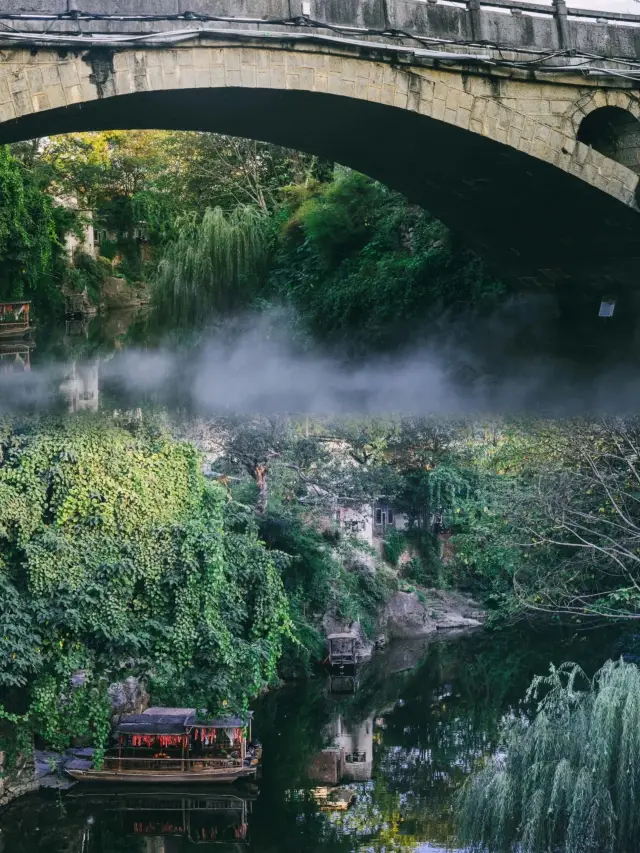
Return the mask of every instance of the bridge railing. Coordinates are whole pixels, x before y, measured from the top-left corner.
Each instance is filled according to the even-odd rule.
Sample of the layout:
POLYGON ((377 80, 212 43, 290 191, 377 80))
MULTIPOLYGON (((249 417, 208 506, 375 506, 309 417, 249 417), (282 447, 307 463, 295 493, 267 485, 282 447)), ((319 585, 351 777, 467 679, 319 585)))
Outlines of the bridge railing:
MULTIPOLYGON (((174 20, 181 17, 189 21, 210 19, 248 24, 283 23, 298 21, 302 18, 316 18, 315 13, 330 11, 333 4, 324 0, 295 0, 279 3, 265 2, 265 8, 277 10, 275 15, 224 14, 236 4, 222 0, 158 0, 157 4, 134 0, 124 5, 118 0, 24 0, 16 4, 16 0, 0 0, 0 20, 49 21, 53 19, 124 21, 174 20), (283 15, 276 13, 281 4, 283 15)), ((478 7, 521 11, 543 16, 564 16, 618 23, 640 24, 640 15, 603 9, 587 9, 565 5, 567 0, 553 0, 551 5, 510 0, 423 0, 414 0, 415 5, 451 5, 470 8, 478 7)), ((362 7, 378 6, 377 0, 363 0, 362 7)), ((252 2, 250 6, 259 8, 260 2, 252 2)), ((394 0, 387 0, 386 6, 393 6, 394 0)), ((341 25, 337 19, 334 24, 341 25)))
MULTIPOLYGON (((562 15, 583 19, 595 20, 604 23, 640 24, 640 14, 623 13, 600 9, 586 9, 569 6, 562 2, 551 5, 544 5, 536 3, 522 2, 518 0, 480 0, 478 5, 482 8, 494 9, 502 9, 513 12, 522 11, 542 16, 555 17, 562 15)), ((461 7, 473 8, 473 0, 446 0, 441 5, 453 5, 461 7)), ((424 0, 429 5, 438 5, 439 0, 424 0)))
POLYGON ((567 6, 566 0, 553 0, 551 5, 521 0, 363 0, 347 3, 336 0, 245 0, 239 8, 238 0, 115 0, 17 0, 0 0, 0 43, 18 40, 28 34, 35 39, 50 35, 52 39, 73 36, 82 44, 89 38, 153 36, 166 32, 185 31, 208 27, 247 30, 305 34, 329 29, 333 38, 351 39, 376 37, 389 40, 400 37, 469 45, 481 43, 514 50, 523 48, 531 52, 573 50, 591 57, 640 60, 640 42, 637 38, 640 14, 567 6))

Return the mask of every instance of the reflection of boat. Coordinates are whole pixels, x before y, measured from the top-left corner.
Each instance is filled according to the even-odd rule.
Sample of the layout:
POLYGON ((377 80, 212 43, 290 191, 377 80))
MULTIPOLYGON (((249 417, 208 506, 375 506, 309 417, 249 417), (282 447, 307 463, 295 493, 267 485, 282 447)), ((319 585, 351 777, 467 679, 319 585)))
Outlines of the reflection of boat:
POLYGON ((224 787, 217 786, 210 789, 183 787, 161 788, 119 788, 115 789, 91 788, 83 786, 71 792, 66 798, 85 802, 94 810, 100 810, 110 822, 114 816, 122 832, 128 835, 153 838, 176 836, 184 838, 193 843, 223 845, 243 845, 247 842, 248 826, 255 795, 240 788, 224 787))
POLYGON ((71 320, 67 319, 65 325, 65 339, 66 337, 65 343, 69 344, 73 342, 73 340, 81 337, 87 339, 89 334, 90 319, 83 318, 81 319, 71 320))
POLYGON ((0 339, 18 339, 23 338, 36 329, 30 325, 30 302, 26 301, 17 301, 9 303, 0 303, 0 339))
POLYGON ((17 342, 0 344, 0 376, 9 374, 29 372, 31 368, 30 356, 31 350, 35 345, 31 342, 17 342))
POLYGON ((80 781, 98 782, 188 784, 199 783, 232 782, 242 778, 256 777, 261 757, 261 748, 251 745, 251 712, 246 720, 236 717, 198 720, 195 709, 151 708, 142 714, 124 717, 117 729, 118 747, 107 752, 101 770, 79 765, 67 765, 66 772, 80 781))
POLYGON ((336 694, 354 693, 357 691, 358 683, 358 679, 357 675, 335 675, 331 674, 329 680, 329 692, 336 694))

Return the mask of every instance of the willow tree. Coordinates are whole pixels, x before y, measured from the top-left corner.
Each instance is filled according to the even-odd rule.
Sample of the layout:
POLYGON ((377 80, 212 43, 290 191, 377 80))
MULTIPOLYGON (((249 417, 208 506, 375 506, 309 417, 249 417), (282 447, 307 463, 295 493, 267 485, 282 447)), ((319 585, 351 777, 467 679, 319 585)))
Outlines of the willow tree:
POLYGON ((527 698, 541 698, 532 724, 523 716, 516 716, 504 724, 502 747, 484 768, 469 778, 460 797, 460 838, 471 850, 486 853, 596 853, 630 853, 638 850, 640 839, 640 811, 637 804, 640 791, 640 671, 635 664, 609 661, 590 681, 575 663, 551 669, 550 676, 534 678, 527 698))
POLYGON ((179 224, 177 236, 167 247, 159 266, 153 289, 153 304, 163 316, 169 315, 175 324, 197 324, 206 321, 212 314, 231 312, 245 306, 255 294, 266 265, 268 242, 267 217, 256 208, 242 205, 227 215, 219 208, 208 208, 201 219, 191 216, 184 218, 179 224))

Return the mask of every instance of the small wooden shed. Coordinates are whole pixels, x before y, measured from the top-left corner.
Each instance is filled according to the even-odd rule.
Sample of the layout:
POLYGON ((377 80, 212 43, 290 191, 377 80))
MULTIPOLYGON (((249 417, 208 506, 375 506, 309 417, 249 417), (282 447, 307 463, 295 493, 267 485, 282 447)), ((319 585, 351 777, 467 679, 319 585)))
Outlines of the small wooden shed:
POLYGON ((350 665, 355 666, 357 662, 357 658, 356 645, 357 639, 355 635, 351 633, 336 633, 328 636, 329 654, 329 662, 331 666, 343 666, 350 665))

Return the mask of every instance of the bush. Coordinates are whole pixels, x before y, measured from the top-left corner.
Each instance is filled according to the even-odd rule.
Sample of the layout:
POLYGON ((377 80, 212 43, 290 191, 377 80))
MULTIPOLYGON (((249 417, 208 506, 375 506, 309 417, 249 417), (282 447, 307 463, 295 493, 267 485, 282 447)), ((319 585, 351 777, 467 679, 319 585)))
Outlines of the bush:
POLYGON ((289 605, 281 577, 282 556, 268 551, 258 537, 252 514, 230 502, 222 485, 204 482, 200 458, 192 446, 177 442, 153 424, 133 424, 125 428, 99 416, 67 420, 0 422, 0 450, 5 453, 0 470, 0 688, 23 688, 32 701, 22 722, 59 748, 102 714, 106 686, 120 668, 132 668, 148 681, 157 704, 181 705, 189 702, 215 712, 226 702, 236 710, 273 680, 284 641, 292 638, 289 605), (68 689, 69 679, 78 668, 90 673, 91 686, 73 721, 60 706, 59 697, 68 689))
POLYGON ((386 560, 393 566, 397 566, 400 558, 406 549, 407 545, 407 541, 404 534, 395 530, 391 530, 387 535, 384 542, 384 555, 386 560))
POLYGON ((112 274, 112 268, 108 259, 101 257, 97 260, 85 252, 79 251, 74 255, 74 266, 69 269, 66 279, 66 284, 74 290, 81 291, 86 289, 92 301, 97 304, 101 301, 101 288, 106 278, 112 274))

